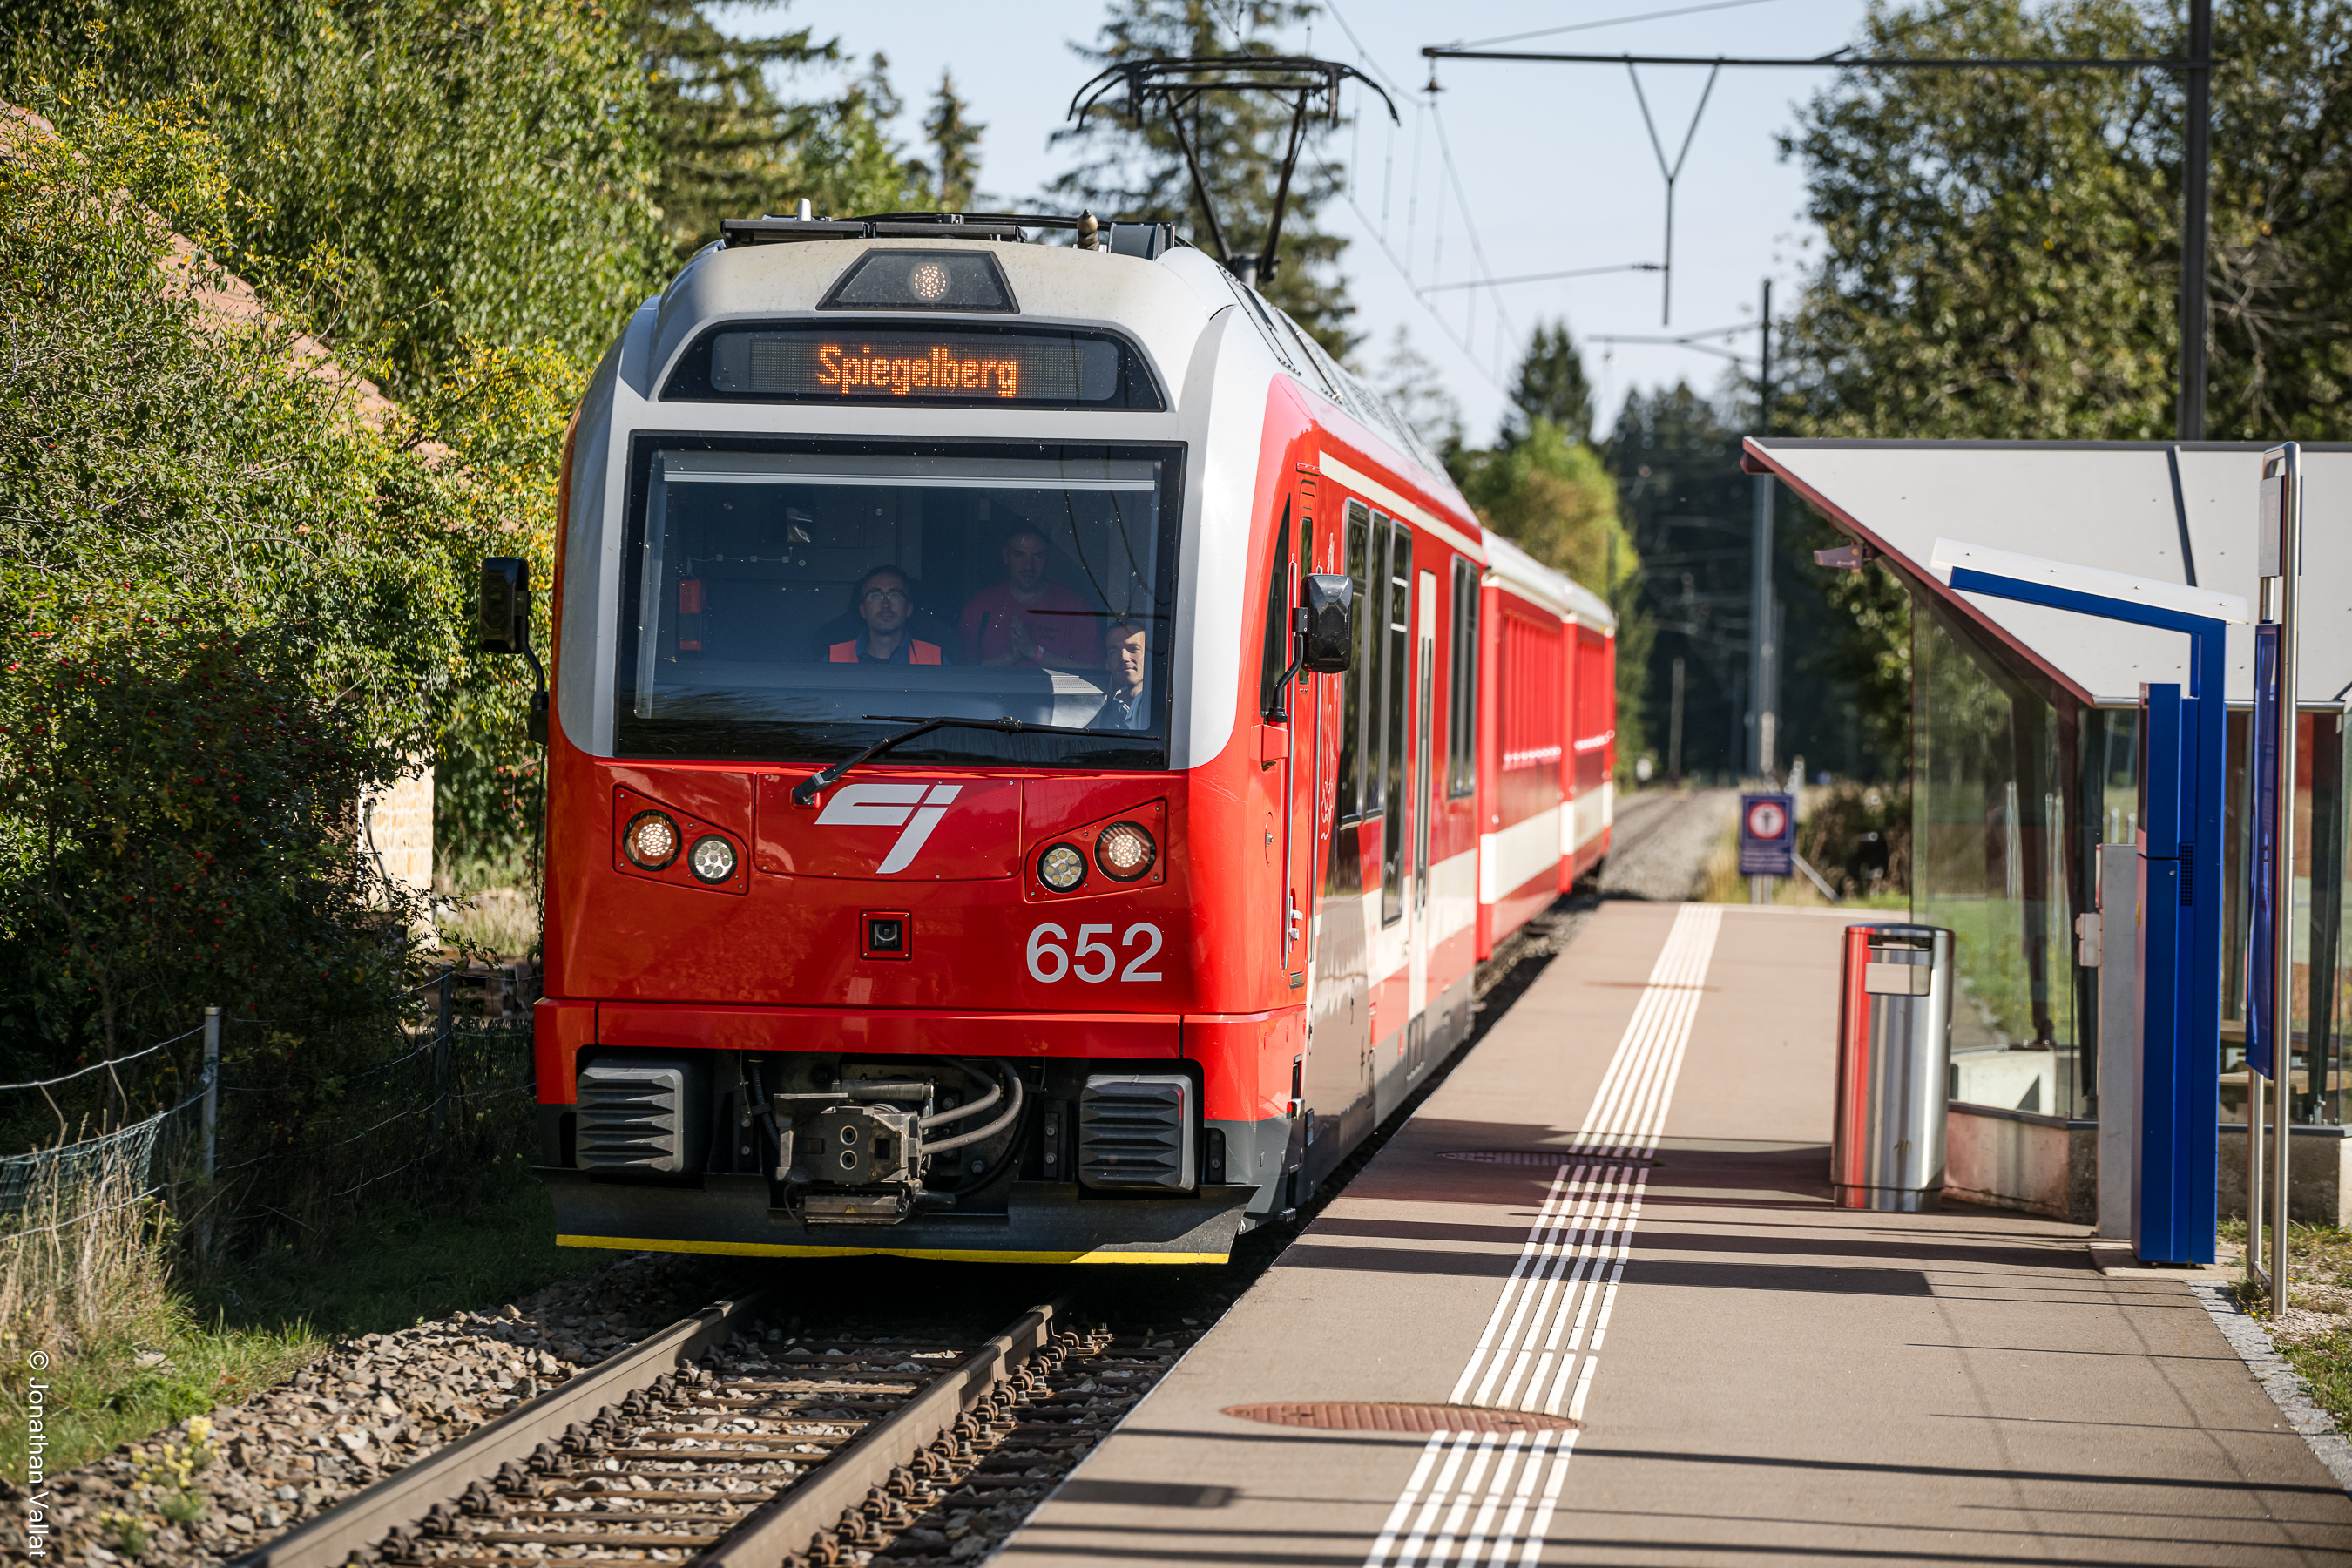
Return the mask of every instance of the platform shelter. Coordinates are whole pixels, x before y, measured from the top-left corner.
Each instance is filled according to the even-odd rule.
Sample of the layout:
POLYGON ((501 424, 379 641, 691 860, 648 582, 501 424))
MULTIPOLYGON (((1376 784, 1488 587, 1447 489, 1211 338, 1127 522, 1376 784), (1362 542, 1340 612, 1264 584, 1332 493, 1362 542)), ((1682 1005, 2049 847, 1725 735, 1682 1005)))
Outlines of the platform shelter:
MULTIPOLYGON (((1912 595, 1913 919, 1954 929, 1963 992, 1955 1014, 1954 1098, 1956 1182, 1983 1181, 1982 1196, 2087 1220, 2095 1207, 2090 1152, 2099 1106, 2099 977, 2076 942, 2077 918, 2095 909, 2098 846, 2131 842, 2137 828, 2137 705, 2142 683, 2188 682, 2187 638, 1951 590, 1930 565, 1939 538, 2249 597, 2255 594, 2254 520, 2263 443, 1947 442, 1749 438, 1747 465, 1776 475, 1854 541, 1853 566, 1892 572, 1912 595)), ((2352 1036, 2352 952, 2346 949, 2347 697, 2352 695, 2352 445, 2305 446, 2306 557, 2300 644, 2293 1089, 2295 1218, 2352 1220, 2352 1142, 2346 1140, 2347 1036, 2352 1036)), ((2224 952, 2243 959, 2252 689, 2252 628, 2231 626, 2229 638, 2224 952)), ((2222 976, 2221 1117, 2242 1124, 2247 1096, 2242 962, 2231 962, 2222 976)), ((2242 1134, 2223 1136, 2223 1212, 2242 1206, 2242 1134)))

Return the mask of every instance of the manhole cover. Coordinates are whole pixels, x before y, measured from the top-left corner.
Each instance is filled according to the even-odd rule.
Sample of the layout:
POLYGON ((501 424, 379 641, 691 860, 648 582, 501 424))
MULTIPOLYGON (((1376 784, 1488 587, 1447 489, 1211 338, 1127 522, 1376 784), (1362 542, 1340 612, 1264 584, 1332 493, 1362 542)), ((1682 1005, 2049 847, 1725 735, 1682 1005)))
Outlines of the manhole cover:
POLYGON ((1339 1431, 1368 1431, 1423 1434, 1436 1432, 1508 1433, 1577 1429, 1580 1423, 1561 1417, 1518 1411, 1444 1405, 1330 1402, 1279 1402, 1224 1407, 1223 1415, 1278 1426, 1339 1431))
POLYGON ((1515 1150, 1442 1152, 1439 1158, 1462 1162, 1517 1165, 1545 1165, 1577 1164, 1654 1167, 1658 1162, 1649 1158, 1612 1154, 1580 1153, 1569 1151, 1515 1150))

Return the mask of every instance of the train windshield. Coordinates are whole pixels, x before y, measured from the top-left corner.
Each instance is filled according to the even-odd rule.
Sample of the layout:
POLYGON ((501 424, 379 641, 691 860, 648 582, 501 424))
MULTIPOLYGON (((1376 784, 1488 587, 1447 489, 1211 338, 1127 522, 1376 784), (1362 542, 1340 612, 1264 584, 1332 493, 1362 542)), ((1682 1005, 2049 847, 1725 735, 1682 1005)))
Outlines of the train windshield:
POLYGON ((914 721, 941 717, 1016 721, 1082 731, 1056 736, 947 727, 893 751, 892 761, 1044 767, 1161 768, 1167 765, 1179 447, 737 440, 639 437, 622 563, 615 740, 620 755, 816 763, 848 756, 914 721))

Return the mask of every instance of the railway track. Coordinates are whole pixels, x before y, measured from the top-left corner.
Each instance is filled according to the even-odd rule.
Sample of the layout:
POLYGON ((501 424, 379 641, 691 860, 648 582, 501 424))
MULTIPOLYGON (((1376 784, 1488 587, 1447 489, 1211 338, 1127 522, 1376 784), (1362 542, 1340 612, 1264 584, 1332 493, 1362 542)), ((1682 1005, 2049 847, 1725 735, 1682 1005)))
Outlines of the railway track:
POLYGON ((787 1333, 775 1288, 714 1303, 236 1561, 231 1568, 336 1568, 351 1560, 428 1568, 509 1568, 526 1563, 694 1563, 702 1568, 873 1563, 964 1563, 990 1551, 1171 1365, 1190 1335, 1143 1342, 1072 1326, 1058 1303, 1034 1308, 985 1342, 850 1331, 787 1333))

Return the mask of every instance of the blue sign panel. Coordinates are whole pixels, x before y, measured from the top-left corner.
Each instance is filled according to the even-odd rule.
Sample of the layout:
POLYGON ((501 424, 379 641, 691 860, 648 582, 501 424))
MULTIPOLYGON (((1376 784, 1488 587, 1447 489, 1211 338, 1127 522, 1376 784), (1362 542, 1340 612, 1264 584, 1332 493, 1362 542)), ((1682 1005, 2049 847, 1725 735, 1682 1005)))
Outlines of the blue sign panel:
POLYGON ((1742 794, 1739 818, 1738 869, 1740 875, 1786 877, 1794 875, 1795 802, 1792 795, 1785 793, 1742 794))

